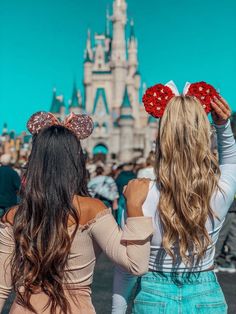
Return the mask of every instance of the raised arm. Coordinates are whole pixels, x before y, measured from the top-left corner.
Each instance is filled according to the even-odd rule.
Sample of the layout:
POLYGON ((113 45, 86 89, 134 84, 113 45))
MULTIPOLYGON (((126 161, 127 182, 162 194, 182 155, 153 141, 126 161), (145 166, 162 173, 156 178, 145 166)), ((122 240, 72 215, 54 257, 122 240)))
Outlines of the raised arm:
POLYGON ((12 286, 11 285, 11 267, 10 265, 11 255, 14 249, 14 243, 12 231, 12 227, 10 225, 3 223, 0 222, 0 276, 0 314, 2 310, 6 300, 11 291, 12 286))
POLYGON ((212 106, 213 110, 212 115, 217 134, 218 149, 219 157, 219 161, 220 165, 231 164, 236 164, 236 146, 234 138, 231 127, 229 118, 231 114, 230 108, 228 104, 224 99, 220 97, 221 98, 215 98, 212 102, 212 106))
POLYGON ((219 159, 221 174, 219 182, 219 186, 221 190, 216 192, 213 196, 211 201, 211 205, 215 212, 217 216, 220 220, 217 220, 216 223, 219 224, 226 215, 230 206, 233 201, 236 190, 236 146, 229 119, 231 113, 228 105, 226 101, 222 98, 216 99, 212 103, 213 110, 212 117, 216 128, 218 145, 219 159))
POLYGON ((217 136, 219 158, 219 161, 220 165, 229 164, 236 164, 236 145, 234 137, 232 131, 230 123, 230 119, 223 125, 215 125, 217 136))

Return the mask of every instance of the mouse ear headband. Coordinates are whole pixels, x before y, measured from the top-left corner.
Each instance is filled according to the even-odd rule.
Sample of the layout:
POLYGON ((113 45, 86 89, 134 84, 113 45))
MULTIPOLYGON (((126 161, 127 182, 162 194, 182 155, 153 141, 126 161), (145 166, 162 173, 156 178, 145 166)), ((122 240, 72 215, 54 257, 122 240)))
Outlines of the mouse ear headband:
MULTIPOLYGON (((165 85, 161 84, 157 84, 147 89, 142 99, 146 111, 154 117, 157 118, 161 118, 168 103, 174 96, 179 96, 180 94, 174 82, 170 81, 165 85)), ((213 86, 205 82, 201 82, 191 83, 187 82, 184 87, 183 94, 184 95, 195 97, 199 100, 202 106, 207 114, 212 110, 211 106, 211 102, 214 97, 219 97, 219 94, 213 86)))
POLYGON ((83 114, 78 114, 72 113, 68 116, 62 122, 57 119, 52 113, 48 112, 41 111, 37 112, 31 116, 27 123, 27 127, 29 131, 32 135, 38 134, 42 129, 55 125, 60 125, 66 128, 75 133, 77 137, 81 140, 87 138, 92 134, 94 127, 93 121, 91 117, 87 115, 83 114))

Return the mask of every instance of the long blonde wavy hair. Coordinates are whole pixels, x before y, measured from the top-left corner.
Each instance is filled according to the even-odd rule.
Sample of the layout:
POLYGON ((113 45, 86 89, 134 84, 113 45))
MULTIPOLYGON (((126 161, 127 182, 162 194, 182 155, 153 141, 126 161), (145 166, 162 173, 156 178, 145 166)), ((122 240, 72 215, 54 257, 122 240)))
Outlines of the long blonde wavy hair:
POLYGON ((178 254, 186 265, 192 265, 203 257, 211 240, 205 226, 208 217, 214 218, 214 214, 210 205, 210 201, 213 193, 218 189, 218 182, 220 174, 219 166, 216 157, 211 150, 211 127, 206 114, 198 100, 189 96, 176 96, 170 100, 160 122, 157 141, 156 158, 156 165, 157 183, 160 189, 160 197, 158 208, 163 228, 163 247, 167 253, 176 261, 176 246, 178 249, 178 254))

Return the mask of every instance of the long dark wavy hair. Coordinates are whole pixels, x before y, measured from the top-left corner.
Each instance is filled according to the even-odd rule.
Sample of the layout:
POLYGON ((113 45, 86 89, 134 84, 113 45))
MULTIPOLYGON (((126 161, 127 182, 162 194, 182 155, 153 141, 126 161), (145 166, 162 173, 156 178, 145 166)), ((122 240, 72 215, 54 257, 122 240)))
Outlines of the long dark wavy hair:
POLYGON ((86 177, 85 159, 80 142, 75 135, 69 130, 62 126, 57 125, 42 130, 38 135, 34 136, 31 154, 29 158, 27 169, 25 175, 25 180, 26 184, 21 193, 22 200, 15 215, 14 221, 15 253, 12 260, 12 279, 17 298, 19 304, 33 312, 37 313, 30 302, 30 298, 35 289, 39 289, 48 295, 50 301, 47 305, 50 309, 51 314, 55 313, 56 309, 60 309, 61 313, 69 313, 71 312, 69 303, 66 298, 63 288, 65 281, 65 269, 73 239, 78 228, 79 220, 79 215, 72 202, 75 195, 88 196, 86 177), (68 227, 68 220, 70 217, 75 223, 75 228, 73 234, 69 236, 68 227))

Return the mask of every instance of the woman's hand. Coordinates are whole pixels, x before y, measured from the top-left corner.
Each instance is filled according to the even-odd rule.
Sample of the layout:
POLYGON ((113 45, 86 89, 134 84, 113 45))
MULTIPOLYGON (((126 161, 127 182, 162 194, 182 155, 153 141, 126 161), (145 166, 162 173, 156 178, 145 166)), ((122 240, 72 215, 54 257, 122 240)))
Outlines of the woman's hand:
POLYGON ((212 118, 214 123, 217 125, 224 125, 227 121, 231 115, 231 110, 227 102, 221 97, 220 98, 214 97, 214 98, 211 103, 212 107, 215 110, 210 114, 212 114, 212 118))
POLYGON ((135 179, 130 181, 127 186, 124 187, 124 191, 123 192, 126 199, 127 207, 127 213, 128 217, 130 217, 143 216, 142 207, 143 204, 146 199, 149 190, 149 186, 150 180, 148 179, 143 178, 141 179, 135 179))

